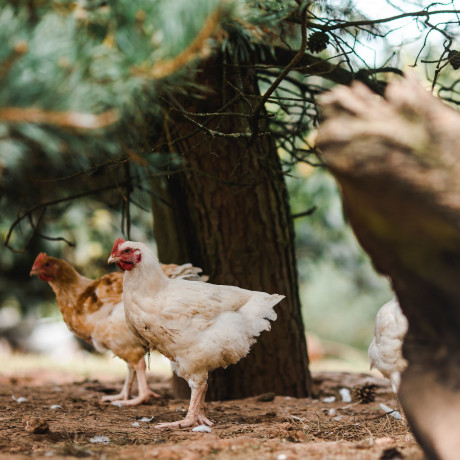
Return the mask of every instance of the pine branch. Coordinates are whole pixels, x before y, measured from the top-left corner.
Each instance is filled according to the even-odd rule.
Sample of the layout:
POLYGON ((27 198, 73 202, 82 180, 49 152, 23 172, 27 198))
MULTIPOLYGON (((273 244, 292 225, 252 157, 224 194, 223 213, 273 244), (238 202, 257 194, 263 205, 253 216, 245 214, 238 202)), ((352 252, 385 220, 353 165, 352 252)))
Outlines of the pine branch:
MULTIPOLYGON (((386 86, 386 81, 375 80, 368 77, 368 75, 376 72, 373 70, 363 70, 360 72, 354 73, 330 62, 330 59, 326 60, 307 53, 304 53, 299 61, 298 61, 294 70, 307 75, 315 75, 320 76, 332 82, 349 86, 355 80, 360 80, 376 93, 382 95, 386 86)), ((258 64, 282 67, 287 66, 292 60, 297 53, 295 51, 280 47, 270 47, 261 45, 259 54, 255 58, 255 63, 258 64)), ((383 68, 378 72, 390 71, 400 73, 398 69, 390 68, 387 69, 383 68)))
MULTIPOLYGON (((241 132, 239 133, 224 133, 210 129, 205 126, 194 120, 190 117, 184 114, 181 115, 186 119, 199 128, 204 131, 208 134, 214 137, 231 138, 250 138, 253 134, 248 132, 248 133, 241 132)), ((260 133, 256 133, 255 136, 267 136, 271 135, 271 132, 264 132, 260 133)))
POLYGON ((203 57, 210 52, 210 48, 206 47, 206 42, 213 36, 218 29, 221 17, 221 9, 218 8, 210 14, 198 35, 196 37, 193 41, 185 50, 175 57, 167 61, 160 61, 155 64, 149 73, 150 77, 156 80, 165 78, 177 72, 188 64, 193 60, 199 57, 203 57))
POLYGON ((460 13, 460 10, 454 9, 448 10, 424 11, 409 12, 385 18, 374 20, 348 21, 350 22, 344 21, 341 23, 323 27, 322 31, 330 31, 339 29, 344 28, 348 28, 357 26, 370 25, 380 24, 392 22, 399 19, 408 18, 424 17, 428 20, 432 15, 443 14, 456 14, 460 13))
POLYGON ((48 111, 35 108, 4 107, 0 108, 0 122, 13 123, 29 123, 44 124, 56 126, 63 128, 71 128, 89 130, 104 128, 118 121, 119 117, 118 111, 114 109, 98 114, 71 112, 62 112, 48 111))
POLYGON ((315 205, 307 210, 306 211, 294 214, 291 215, 292 218, 295 219, 303 217, 312 215, 317 209, 317 208, 315 205))
MULTIPOLYGON (((425 11, 426 10, 420 11, 410 12, 379 19, 367 19, 355 21, 349 21, 341 19, 329 19, 328 22, 335 22, 335 24, 330 25, 326 25, 310 22, 309 25, 312 28, 318 29, 324 32, 329 32, 335 30, 355 27, 389 23, 400 19, 424 17, 428 20, 430 16, 441 14, 456 14, 460 13, 460 10, 454 9, 445 9, 447 10, 425 11)), ((300 25, 303 21, 295 14, 291 14, 286 20, 300 25)))
POLYGON ((253 116, 255 120, 253 127, 253 134, 251 137, 251 142, 258 134, 258 117, 262 109, 269 98, 280 84, 288 73, 300 62, 305 51, 307 42, 306 31, 307 9, 303 8, 301 12, 301 41, 300 48, 290 62, 285 67, 264 94, 253 111, 253 116))
MULTIPOLYGON (((29 218, 35 212, 39 210, 43 210, 51 206, 62 203, 75 200, 77 199, 117 188, 119 184, 113 184, 108 186, 102 187, 98 189, 91 190, 79 193, 66 197, 52 200, 42 203, 36 205, 19 214, 17 218, 13 222, 10 226, 4 242, 4 246, 11 250, 12 252, 19 253, 25 252, 27 250, 27 246, 21 250, 17 250, 10 246, 9 242, 12 236, 13 232, 17 225, 25 218, 29 218)), ((32 227, 34 228, 34 235, 36 232, 36 228, 32 227)), ((126 185, 123 183, 119 185, 126 185)))

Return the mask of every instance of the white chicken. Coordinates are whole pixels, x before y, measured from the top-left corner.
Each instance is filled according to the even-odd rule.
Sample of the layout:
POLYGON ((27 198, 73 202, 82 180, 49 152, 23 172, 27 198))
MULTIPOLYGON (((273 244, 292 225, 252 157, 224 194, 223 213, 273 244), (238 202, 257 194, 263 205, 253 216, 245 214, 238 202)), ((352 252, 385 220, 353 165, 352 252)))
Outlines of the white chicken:
MULTIPOLYGON (((145 350, 143 346, 132 333, 126 324, 124 306, 122 301, 123 275, 119 272, 107 274, 95 280, 87 278, 78 273, 73 266, 63 260, 40 253, 35 261, 30 274, 38 276, 41 280, 49 283, 56 295, 58 307, 68 328, 80 338, 86 341, 102 352, 109 349, 117 356, 126 361, 129 369, 121 393, 103 397, 102 401, 118 401, 118 405, 136 405, 148 400, 151 396, 160 397, 149 390, 146 379, 144 358, 145 350), (138 397, 129 400, 130 391, 135 375, 137 378, 139 393, 138 397)), ((207 280, 207 276, 199 275, 201 269, 190 264, 180 265, 171 264, 160 266, 165 276, 190 280, 207 280)))
POLYGON ((208 372, 219 367, 225 367, 238 361, 248 353, 251 346, 263 330, 270 330, 270 320, 274 321, 277 316, 273 308, 286 296, 247 290, 232 286, 215 285, 198 281, 192 283, 185 281, 168 279, 162 272, 158 259, 152 250, 143 243, 127 241, 120 238, 115 243, 108 263, 115 262, 119 268, 125 271, 123 296, 127 323, 148 349, 155 348, 172 361, 174 372, 188 382, 191 389, 191 398, 187 415, 184 420, 156 425, 156 428, 187 427, 203 424, 211 426, 212 422, 205 417, 203 405, 207 388, 208 372))
POLYGON ((394 394, 397 394, 400 384, 401 372, 406 368, 407 363, 402 354, 402 346, 404 338, 408 328, 408 322, 401 309, 397 300, 394 298, 382 306, 377 313, 374 330, 374 338, 369 346, 368 353, 370 360, 371 369, 375 368, 381 372, 384 376, 390 380, 394 394))

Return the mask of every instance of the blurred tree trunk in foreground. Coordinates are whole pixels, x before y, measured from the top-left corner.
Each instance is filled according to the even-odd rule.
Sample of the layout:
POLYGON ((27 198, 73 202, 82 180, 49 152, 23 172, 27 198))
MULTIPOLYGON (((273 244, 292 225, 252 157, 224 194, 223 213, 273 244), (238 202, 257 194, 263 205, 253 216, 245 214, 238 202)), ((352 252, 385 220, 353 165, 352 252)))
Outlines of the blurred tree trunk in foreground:
MULTIPOLYGON (((246 111, 234 103, 227 104, 225 112, 240 112, 239 116, 219 117, 206 125, 206 130, 201 129, 181 115, 196 113, 215 113, 237 93, 230 85, 222 86, 222 63, 220 59, 210 59, 198 74, 200 84, 207 88, 200 97, 183 97, 179 104, 185 113, 170 112, 170 118, 165 120, 164 137, 169 140, 170 150, 181 153, 187 172, 171 178, 159 191, 171 207, 153 199, 155 234, 160 260, 164 262, 190 262, 203 268, 212 283, 235 285, 244 288, 282 294, 287 297, 275 309, 279 318, 273 323, 271 332, 263 332, 246 358, 225 370, 219 369, 210 374, 208 394, 209 399, 241 398, 270 391, 278 394, 302 397, 309 395, 311 386, 304 330, 300 310, 294 246, 294 234, 286 188, 275 144, 271 136, 257 136, 252 144, 248 144, 248 137, 214 136, 209 130, 232 134, 249 132, 247 118, 240 115, 246 111)), ((246 92, 252 93, 257 90, 255 73, 244 71, 239 82, 235 74, 225 77, 232 80, 235 87, 244 87, 246 92)), ((183 391, 175 391, 183 396, 183 391)))
POLYGON ((429 458, 457 459, 460 451, 458 429, 460 422, 460 115, 424 90, 412 75, 403 80, 394 80, 386 90, 386 100, 376 96, 359 83, 350 88, 340 87, 323 97, 325 120, 317 140, 327 163, 340 185, 346 214, 359 240, 379 271, 390 276, 396 293, 409 322, 409 328, 403 351, 410 364, 403 374, 399 397, 413 431, 429 458))

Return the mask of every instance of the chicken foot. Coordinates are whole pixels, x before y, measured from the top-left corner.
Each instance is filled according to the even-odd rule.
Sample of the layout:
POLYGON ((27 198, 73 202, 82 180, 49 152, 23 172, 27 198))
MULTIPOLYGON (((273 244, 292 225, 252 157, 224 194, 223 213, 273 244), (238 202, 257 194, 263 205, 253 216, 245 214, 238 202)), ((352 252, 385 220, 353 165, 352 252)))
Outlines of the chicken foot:
POLYGON ((130 393, 132 385, 136 372, 128 363, 128 372, 125 379, 123 387, 120 393, 113 395, 107 395, 101 398, 101 401, 106 402, 124 400, 128 400, 130 393))
POLYGON ((206 382, 198 386, 191 385, 191 397, 188 412, 184 420, 174 422, 162 423, 154 426, 158 429, 169 428, 182 428, 193 427, 201 424, 211 426, 214 424, 206 418, 204 411, 204 403, 206 391, 208 386, 206 382))
POLYGON ((160 395, 150 390, 147 383, 144 358, 143 357, 133 369, 129 364, 129 369, 127 379, 125 380, 125 384, 121 393, 110 397, 104 397, 103 400, 108 401, 115 401, 115 405, 133 406, 138 405, 145 401, 148 401, 152 396, 159 399, 160 395), (133 380, 135 374, 137 378, 139 396, 132 399, 128 399, 129 397, 130 390, 133 380), (126 386, 128 390, 124 390, 126 386))

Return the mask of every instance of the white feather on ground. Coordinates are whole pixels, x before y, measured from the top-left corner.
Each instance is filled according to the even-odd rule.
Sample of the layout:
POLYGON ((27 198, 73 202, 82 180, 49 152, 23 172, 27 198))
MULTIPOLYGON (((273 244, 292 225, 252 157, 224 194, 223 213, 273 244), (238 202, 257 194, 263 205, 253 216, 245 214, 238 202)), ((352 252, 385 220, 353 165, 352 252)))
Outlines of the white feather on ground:
POLYGON ((370 361, 371 369, 375 368, 381 372, 384 376, 390 380, 394 393, 397 393, 400 385, 400 374, 406 368, 407 363, 402 354, 402 346, 404 338, 408 328, 408 322, 401 309, 397 300, 394 298, 380 308, 376 316, 374 331, 374 338, 369 346, 368 353, 370 361))
POLYGON ((125 269, 123 297, 125 308, 127 323, 144 342, 147 348, 155 348, 172 361, 174 371, 188 382, 192 390, 192 395, 188 414, 183 421, 167 424, 160 424, 159 428, 176 426, 180 427, 193 426, 199 424, 213 425, 204 415, 203 403, 206 390, 208 372, 218 367, 225 367, 238 361, 248 353, 251 346, 263 330, 270 330, 270 321, 277 319, 273 307, 285 297, 281 295, 247 290, 232 286, 213 285, 198 281, 192 283, 178 279, 168 279, 161 270, 158 259, 151 249, 141 243, 118 240, 115 245, 109 262, 116 262, 118 266, 125 269))

